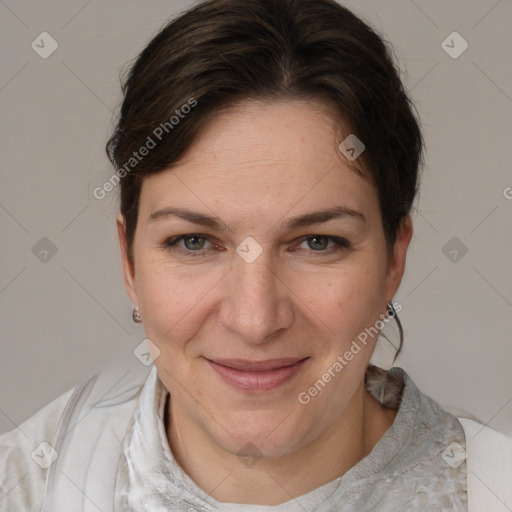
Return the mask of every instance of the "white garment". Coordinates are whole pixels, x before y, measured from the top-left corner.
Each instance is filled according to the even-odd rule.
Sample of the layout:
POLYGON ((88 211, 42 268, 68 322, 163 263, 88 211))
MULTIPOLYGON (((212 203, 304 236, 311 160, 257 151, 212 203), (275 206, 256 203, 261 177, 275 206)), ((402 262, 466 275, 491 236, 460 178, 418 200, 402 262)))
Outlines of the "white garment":
POLYGON ((465 512, 467 508, 467 477, 465 464, 448 465, 442 457, 442 451, 451 444, 464 453, 465 440, 463 428, 454 416, 446 412, 430 398, 422 394, 402 369, 394 368, 389 372, 404 383, 401 405, 392 425, 370 453, 342 476, 321 487, 276 506, 248 505, 218 502, 197 486, 180 468, 169 449, 164 426, 163 413, 167 392, 154 372, 142 392, 138 406, 124 442, 116 487, 116 512, 141 511, 149 512, 170 510, 184 512, 200 510, 206 512, 302 512, 306 511, 325 512, 394 512, 398 510, 440 512, 465 512))
MULTIPOLYGON (((135 436, 145 424, 157 435, 152 439, 165 439, 158 379, 155 366, 150 372, 140 368, 112 368, 68 391, 39 411, 17 428, 0 437, 0 508, 1 512, 40 511, 47 512, 114 511, 114 501, 121 503, 124 495, 119 486, 122 479, 120 456, 130 439, 133 445, 133 421, 138 413, 147 413, 140 416, 135 436), (58 458, 46 470, 39 465, 51 461, 52 451, 40 443, 46 441, 58 451, 58 458), (118 494, 113 496, 117 480, 118 494), (157 418, 151 413, 157 408, 157 418)), ((468 457, 467 477, 470 512, 506 512, 512 510, 512 439, 472 420, 460 419, 460 424, 464 427, 468 457)), ((182 473, 177 485, 185 485, 181 499, 191 499, 190 508, 173 508, 170 510, 201 510, 197 505, 197 487, 186 474, 182 473)), ((340 478, 321 488, 329 495, 340 478)), ((161 451, 172 458, 168 445, 164 444, 161 451)), ((254 507, 253 510, 278 510, 274 507, 254 507)), ((240 505, 239 510, 250 510, 249 506, 240 505)))

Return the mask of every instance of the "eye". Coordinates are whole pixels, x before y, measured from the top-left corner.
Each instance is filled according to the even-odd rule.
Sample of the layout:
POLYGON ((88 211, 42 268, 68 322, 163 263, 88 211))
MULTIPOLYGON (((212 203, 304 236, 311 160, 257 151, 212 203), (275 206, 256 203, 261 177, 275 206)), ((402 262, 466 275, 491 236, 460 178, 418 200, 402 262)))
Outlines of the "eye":
MULTIPOLYGON (((324 235, 311 235, 302 239, 302 240, 298 247, 306 242, 308 250, 309 248, 311 253, 319 253, 314 256, 320 256, 337 252, 350 247, 350 242, 343 238, 324 235), (332 245, 328 244, 332 241, 332 245)), ((292 251, 298 250, 296 247, 292 251)))
POLYGON ((196 257, 205 255, 203 251, 207 242, 213 245, 208 236, 194 233, 191 233, 170 238, 164 242, 165 249, 170 252, 177 249, 186 256, 196 257), (178 244, 183 241, 184 247, 178 244))

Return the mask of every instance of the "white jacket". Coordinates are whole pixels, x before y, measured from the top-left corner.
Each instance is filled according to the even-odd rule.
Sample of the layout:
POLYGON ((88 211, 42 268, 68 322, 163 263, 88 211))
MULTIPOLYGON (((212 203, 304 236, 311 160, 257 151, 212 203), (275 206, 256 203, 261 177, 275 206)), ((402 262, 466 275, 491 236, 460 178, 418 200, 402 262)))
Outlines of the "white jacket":
MULTIPOLYGON (((130 367, 123 365, 113 366, 85 380, 47 405, 15 429, 0 437, 0 512, 32 511, 37 512, 113 512, 115 481, 121 446, 129 420, 134 412, 139 394, 150 370, 138 364, 130 367)), ((469 512, 512 512, 512 439, 471 419, 459 418, 466 436, 469 512)))

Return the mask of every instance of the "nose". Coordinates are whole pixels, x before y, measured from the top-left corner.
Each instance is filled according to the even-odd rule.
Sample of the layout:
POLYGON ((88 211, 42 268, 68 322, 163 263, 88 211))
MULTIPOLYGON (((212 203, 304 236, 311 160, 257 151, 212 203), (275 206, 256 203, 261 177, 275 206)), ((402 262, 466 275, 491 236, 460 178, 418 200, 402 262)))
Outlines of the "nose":
POLYGON ((278 270, 272 267, 272 262, 264 251, 255 261, 248 263, 237 255, 231 271, 227 275, 226 289, 220 310, 220 321, 224 328, 235 334, 239 338, 251 344, 262 344, 275 338, 277 333, 290 327, 294 320, 293 295, 288 287, 278 274, 278 270))

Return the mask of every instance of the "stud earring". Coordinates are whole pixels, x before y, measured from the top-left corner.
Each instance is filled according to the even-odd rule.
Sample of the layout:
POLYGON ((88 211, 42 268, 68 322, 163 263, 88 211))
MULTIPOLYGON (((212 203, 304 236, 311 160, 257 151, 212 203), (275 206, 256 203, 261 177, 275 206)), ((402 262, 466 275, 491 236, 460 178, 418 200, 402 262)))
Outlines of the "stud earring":
POLYGON ((142 323, 142 319, 138 308, 139 307, 133 306, 132 313, 132 319, 134 323, 142 323))

